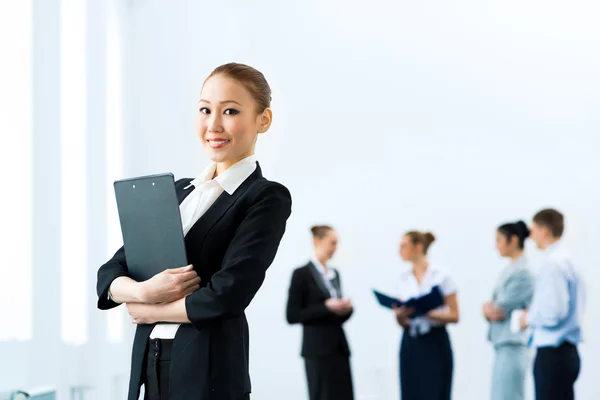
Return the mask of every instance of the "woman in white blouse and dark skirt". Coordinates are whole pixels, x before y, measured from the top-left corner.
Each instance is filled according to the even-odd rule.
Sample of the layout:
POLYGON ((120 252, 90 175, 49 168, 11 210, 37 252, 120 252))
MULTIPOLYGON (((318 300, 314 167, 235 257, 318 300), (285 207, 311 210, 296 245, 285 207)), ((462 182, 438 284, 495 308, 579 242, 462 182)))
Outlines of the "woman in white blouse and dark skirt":
POLYGON ((444 295, 445 305, 422 316, 411 318, 414 310, 404 307, 394 308, 397 321, 404 329, 400 350, 400 383, 402 400, 450 400, 453 370, 453 356, 450 342, 445 324, 459 322, 459 312, 455 284, 447 273, 434 264, 430 263, 427 257, 427 252, 435 237, 430 233, 411 231, 403 236, 400 246, 400 255, 403 260, 412 263, 412 269, 401 274, 398 298, 402 301, 429 293, 436 284, 444 295))

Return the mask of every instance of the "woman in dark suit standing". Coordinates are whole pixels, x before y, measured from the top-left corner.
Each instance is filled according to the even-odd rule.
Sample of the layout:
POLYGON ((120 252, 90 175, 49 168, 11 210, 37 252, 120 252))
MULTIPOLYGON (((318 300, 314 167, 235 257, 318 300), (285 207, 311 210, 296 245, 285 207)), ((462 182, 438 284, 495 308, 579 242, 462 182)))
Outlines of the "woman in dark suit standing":
POLYGON ((453 356, 450 340, 446 328, 446 324, 459 322, 459 313, 456 286, 448 273, 436 264, 430 262, 427 256, 427 251, 436 238, 432 234, 412 231, 406 233, 401 241, 400 254, 403 260, 411 263, 413 267, 403 273, 399 283, 398 298, 403 301, 429 293, 435 285, 439 288, 444 298, 444 305, 422 316, 412 317, 414 310, 401 307, 395 309, 397 322, 404 328, 400 352, 400 380, 402 400, 450 400, 453 370, 453 356))
POLYGON ((303 327, 303 340, 301 353, 304 358, 310 400, 353 400, 353 387, 350 363, 350 349, 342 326, 350 317, 353 311, 351 301, 343 298, 339 273, 328 264, 336 251, 338 238, 336 233, 330 226, 315 226, 311 229, 315 251, 314 255, 306 265, 295 270, 291 281, 287 306, 287 319, 290 324, 301 323, 303 327))
POLYGON ((254 155, 256 137, 268 130, 272 119, 270 88, 262 73, 247 65, 231 63, 218 67, 205 81, 201 92, 195 127, 204 149, 213 163, 194 179, 181 179, 175 183, 179 200, 189 266, 167 270, 144 282, 137 282, 128 277, 127 261, 122 247, 111 259, 99 268, 97 281, 98 307, 104 311, 125 302, 133 321, 137 326, 133 347, 128 400, 138 400, 141 385, 145 385, 145 400, 248 400, 251 389, 248 367, 249 350, 248 329, 245 310, 262 284, 267 270, 274 258, 291 212, 290 192, 282 185, 264 178, 254 155))

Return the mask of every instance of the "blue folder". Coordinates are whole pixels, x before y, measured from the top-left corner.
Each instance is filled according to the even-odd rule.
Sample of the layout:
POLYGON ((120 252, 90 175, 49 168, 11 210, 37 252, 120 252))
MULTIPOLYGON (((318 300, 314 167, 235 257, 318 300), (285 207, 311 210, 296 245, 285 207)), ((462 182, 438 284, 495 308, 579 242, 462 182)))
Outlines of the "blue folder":
POLYGON ((414 313, 411 317, 412 318, 424 315, 430 311, 444 305, 444 297, 439 287, 440 286, 434 286, 430 292, 424 295, 418 297, 414 297, 404 302, 375 290, 372 290, 381 306, 392 309, 394 305, 399 307, 403 306, 416 309, 414 313))

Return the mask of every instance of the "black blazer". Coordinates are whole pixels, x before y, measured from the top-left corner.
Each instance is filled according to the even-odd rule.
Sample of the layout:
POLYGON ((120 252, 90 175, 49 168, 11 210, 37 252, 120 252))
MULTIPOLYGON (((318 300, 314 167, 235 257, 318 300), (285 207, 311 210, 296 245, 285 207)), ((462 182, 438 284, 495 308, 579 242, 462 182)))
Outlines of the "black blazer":
MULTIPOLYGON (((308 264, 295 270, 293 274, 290 286, 287 307, 287 320, 289 324, 301 323, 303 327, 303 335, 301 355, 305 357, 311 357, 329 355, 350 355, 350 349, 342 325, 346 321, 350 318, 351 314, 344 316, 339 316, 328 310, 324 303, 331 296, 320 275, 313 263, 309 262, 308 264)), ((335 271, 340 289, 342 284, 339 280, 339 274, 335 271)))
MULTIPOLYGON (((282 184, 266 180, 258 167, 231 196, 225 191, 190 230, 185 238, 188 259, 201 278, 201 288, 186 298, 185 303, 190 324, 182 324, 178 330, 173 343, 170 376, 170 400, 236 400, 242 398, 251 391, 248 367, 249 348, 248 327, 245 310, 262 284, 267 270, 274 258, 291 212, 291 195, 282 184)), ((124 250, 122 247, 98 272, 97 288, 99 309, 109 309, 120 305, 108 299, 108 289, 115 278, 128 275, 124 250)), ((137 400, 140 390, 144 358, 150 333, 155 325, 139 325, 136 331, 133 346, 128 400, 137 400)), ((192 179, 183 179, 176 182, 176 189, 180 204, 195 187, 186 188, 192 179)))

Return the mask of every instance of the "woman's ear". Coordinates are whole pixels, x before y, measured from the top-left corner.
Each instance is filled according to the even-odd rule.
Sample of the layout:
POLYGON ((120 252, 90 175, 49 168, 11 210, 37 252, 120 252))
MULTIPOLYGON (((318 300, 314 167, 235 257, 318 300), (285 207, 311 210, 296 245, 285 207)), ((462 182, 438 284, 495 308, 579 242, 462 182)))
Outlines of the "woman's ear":
POLYGON ((512 235, 510 240, 511 246, 516 247, 518 247, 519 243, 519 239, 517 235, 512 235))
POLYGON ((270 127, 272 122, 272 111, 270 108, 266 108, 261 114, 259 117, 259 126, 258 133, 264 133, 269 130, 270 127))
POLYGON ((313 245, 316 250, 318 248, 320 243, 320 239, 319 238, 315 236, 314 238, 313 236, 313 245))

